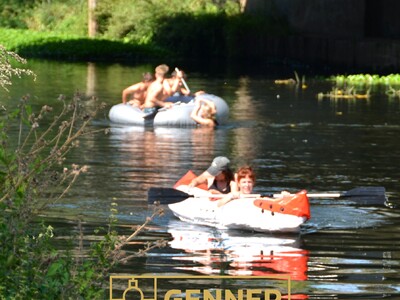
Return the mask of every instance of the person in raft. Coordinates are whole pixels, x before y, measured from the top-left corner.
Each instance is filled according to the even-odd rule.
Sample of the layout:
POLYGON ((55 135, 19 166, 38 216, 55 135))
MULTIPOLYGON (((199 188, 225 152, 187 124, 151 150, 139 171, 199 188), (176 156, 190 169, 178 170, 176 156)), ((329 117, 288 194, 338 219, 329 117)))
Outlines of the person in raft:
MULTIPOLYGON (((173 71, 171 74, 171 77, 167 79, 167 80, 170 85, 173 92, 173 96, 188 96, 190 95, 190 91, 187 90, 183 85, 182 81, 179 81, 178 87, 176 91, 174 90, 173 89, 174 84, 177 77, 177 71, 173 71)), ((186 79, 186 75, 181 69, 181 74, 182 72, 183 79, 186 79)))
POLYGON ((214 127, 218 125, 218 123, 216 119, 216 109, 215 104, 211 101, 207 99, 201 98, 201 95, 198 99, 197 97, 195 101, 195 106, 192 112, 191 113, 191 117, 197 124, 210 127, 214 127))
POLYGON ((127 103, 133 106, 136 106, 141 107, 144 103, 147 94, 147 90, 149 86, 154 79, 153 75, 151 73, 147 72, 142 74, 143 78, 141 82, 132 85, 124 89, 122 93, 122 103, 127 103), (131 100, 128 100, 128 99, 131 94, 131 100))
POLYGON ((203 183, 207 183, 208 189, 211 193, 218 194, 226 194, 237 191, 237 187, 235 182, 233 173, 229 167, 230 161, 227 157, 219 156, 214 158, 210 167, 200 175, 192 180, 189 185, 189 187, 195 187, 203 183))
MULTIPOLYGON (((183 97, 183 102, 187 103, 192 100, 196 97, 202 94, 205 94, 205 91, 200 90, 192 94, 192 92, 184 87, 183 80, 186 80, 187 77, 185 72, 183 70, 179 70, 182 72, 183 79, 179 82, 178 88, 175 92, 173 89, 173 94, 172 96, 179 97, 183 97)), ((177 75, 177 71, 173 71, 171 74, 171 77, 167 79, 170 84, 171 88, 172 90, 173 88, 174 80, 175 80, 177 75)))
POLYGON ((146 114, 153 113, 159 108, 162 107, 170 108, 174 104, 171 102, 165 102, 165 99, 172 95, 178 88, 181 77, 182 79, 182 75, 181 71, 177 72, 176 77, 172 86, 168 82, 165 77, 165 76, 169 70, 168 66, 164 64, 155 67, 155 80, 150 84, 148 88, 146 97, 143 106, 143 110, 146 114))

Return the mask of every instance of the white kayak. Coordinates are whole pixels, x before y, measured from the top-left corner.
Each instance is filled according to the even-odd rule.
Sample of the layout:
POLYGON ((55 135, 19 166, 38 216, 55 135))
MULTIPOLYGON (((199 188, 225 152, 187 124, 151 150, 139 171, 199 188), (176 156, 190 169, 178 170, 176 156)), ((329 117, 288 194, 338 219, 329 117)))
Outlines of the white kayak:
MULTIPOLYGON (((270 198, 264 197, 242 198, 231 201, 220 207, 217 206, 218 201, 210 200, 208 192, 204 190, 196 188, 191 188, 189 193, 196 196, 188 197, 186 200, 168 205, 176 217, 183 221, 187 222, 215 227, 219 229, 236 229, 249 230, 259 232, 298 232, 302 224, 306 222, 310 217, 310 208, 306 190, 293 195, 284 196, 280 198, 270 198)), ((189 190, 187 186, 181 185, 176 188, 186 193, 189 190)))
MULTIPOLYGON (((112 106, 109 112, 109 118, 112 123, 128 125, 138 125, 143 126, 147 125, 162 126, 195 126, 196 122, 191 119, 190 115, 195 106, 194 98, 180 97, 169 97, 166 101, 175 103, 170 109, 163 108, 159 109, 156 114, 148 115, 143 112, 140 108, 127 104, 120 103, 112 106)), ((214 102, 217 111, 216 115, 216 119, 219 124, 222 124, 226 122, 229 116, 229 108, 226 102, 220 97, 210 94, 202 94, 201 97, 214 102)))

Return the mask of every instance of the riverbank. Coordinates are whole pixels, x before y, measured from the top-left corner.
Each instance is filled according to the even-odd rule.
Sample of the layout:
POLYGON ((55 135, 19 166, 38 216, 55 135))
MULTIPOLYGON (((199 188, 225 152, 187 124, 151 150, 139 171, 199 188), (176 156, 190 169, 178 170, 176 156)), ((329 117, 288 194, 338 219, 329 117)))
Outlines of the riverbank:
MULTIPOLYGON (((225 48, 225 56, 219 51, 204 51, 204 55, 200 55, 198 51, 194 54, 188 50, 182 48, 176 49, 150 44, 139 45, 132 42, 126 42, 118 40, 94 39, 68 35, 58 35, 22 30, 0 28, 0 39, 7 50, 13 51, 26 58, 39 58, 66 61, 98 61, 115 62, 119 61, 133 63, 166 60, 177 60, 215 62, 229 64, 242 64, 257 65, 268 64, 295 65, 297 70, 309 68, 344 73, 364 73, 368 72, 384 74, 397 73, 400 66, 400 41, 387 39, 361 39, 329 38, 306 36, 273 36, 252 34, 239 36, 227 46, 225 42, 221 41, 221 48, 225 48), (247 45, 257 45, 251 47, 247 45)), ((190 44, 195 42, 196 37, 192 37, 193 41, 186 41, 190 44)))
POLYGON ((85 38, 83 37, 71 35, 61 35, 18 29, 12 29, 0 28, 0 40, 3 46, 9 51, 13 51, 26 58, 37 58, 67 61, 143 61, 160 58, 172 55, 168 50, 152 45, 140 45, 133 43, 115 40, 85 38))

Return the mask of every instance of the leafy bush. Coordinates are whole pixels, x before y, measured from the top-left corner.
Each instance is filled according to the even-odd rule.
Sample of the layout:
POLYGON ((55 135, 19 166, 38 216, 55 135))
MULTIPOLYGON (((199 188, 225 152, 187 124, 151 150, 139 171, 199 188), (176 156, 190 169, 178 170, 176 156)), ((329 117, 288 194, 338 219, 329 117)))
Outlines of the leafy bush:
MULTIPOLYGON (((55 109, 45 104, 38 114, 33 112, 27 96, 22 98, 16 110, 8 112, 6 107, 2 106, 0 112, 0 240, 1 247, 0 258, 0 294, 2 299, 94 299, 105 298, 104 280, 111 268, 121 261, 129 258, 124 256, 122 249, 130 239, 134 239, 143 228, 157 215, 163 212, 159 209, 128 237, 119 236, 115 230, 116 220, 115 215, 117 211, 114 204, 111 208, 111 214, 108 227, 101 232, 102 240, 91 245, 91 250, 84 249, 81 242, 75 254, 57 250, 52 243, 56 229, 43 223, 37 223, 37 216, 51 204, 64 196, 70 189, 79 176, 87 170, 86 166, 73 165, 69 168, 64 166, 64 161, 68 153, 79 146, 79 138, 87 134, 96 134, 96 130, 91 130, 88 126, 97 113, 104 108, 105 104, 99 104, 89 110, 82 103, 81 95, 77 94, 69 101, 63 96, 59 97, 60 106, 55 109), (17 126, 18 138, 10 139, 9 132, 17 126), (51 123, 47 126, 39 126, 45 120, 51 123)), ((11 67, 4 67, 0 60, 0 77, 8 80, 10 73, 19 72, 11 67)), ((18 61, 23 59, 13 53, 8 52, 0 46, 0 57, 13 58, 18 61)), ((147 245, 141 252, 164 245, 163 240, 147 245)))
MULTIPOLYGON (((139 0, 135 1, 117 0, 102 0, 96 8, 96 14, 99 24, 100 34, 107 38, 115 38, 124 39, 138 43, 148 43, 152 41, 154 33, 164 24, 160 24, 160 19, 168 18, 173 20, 176 15, 190 15, 195 16, 201 14, 205 14, 212 15, 222 13, 230 15, 240 13, 240 7, 237 0, 223 0, 219 1, 203 0, 188 0, 184 1, 178 0, 161 0, 155 1, 139 0)), ((186 30, 182 26, 179 31, 186 30)))
POLYGON ((17 28, 26 29, 28 27, 25 21, 25 17, 29 16, 29 12, 32 8, 32 1, 16 0, 0 0, 0 27, 17 28))
POLYGON ((65 1, 35 1, 30 16, 24 19, 26 27, 32 29, 27 34, 19 33, 6 36, 0 32, 0 38, 8 49, 16 51, 24 56, 63 59, 86 60, 110 60, 131 59, 138 60, 158 58, 177 58, 192 59, 217 58, 240 59, 247 58, 260 59, 268 46, 268 37, 289 34, 289 26, 285 21, 273 16, 253 16, 241 14, 239 0, 161 0, 157 1, 139 0, 98 0, 94 15, 98 24, 97 39, 86 39, 87 25, 87 13, 86 0, 67 0, 65 1))
POLYGON ((138 45, 134 43, 113 40, 84 38, 71 35, 58 35, 40 32, 32 32, 24 30, 12 29, 0 29, 0 38, 3 42, 4 47, 26 57, 35 57, 55 59, 74 60, 88 61, 99 60, 143 60, 153 59, 166 56, 170 54, 168 51, 152 45, 138 45))
POLYGON ((31 14, 24 19, 28 28, 35 31, 47 32, 51 32, 62 35, 71 34, 81 36, 87 36, 87 1, 66 0, 68 1, 37 1, 31 11, 31 14))

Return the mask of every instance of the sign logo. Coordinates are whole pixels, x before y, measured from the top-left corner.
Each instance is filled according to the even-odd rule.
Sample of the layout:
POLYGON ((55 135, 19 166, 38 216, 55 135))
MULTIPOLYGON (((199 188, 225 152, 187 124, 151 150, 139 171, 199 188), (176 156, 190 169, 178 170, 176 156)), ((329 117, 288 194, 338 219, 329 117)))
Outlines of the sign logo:
POLYGON ((147 276, 124 275, 120 276, 110 276, 110 300, 201 300, 272 300, 291 299, 291 283, 290 276, 283 275, 269 276, 230 276, 226 275, 218 276, 147 276))

